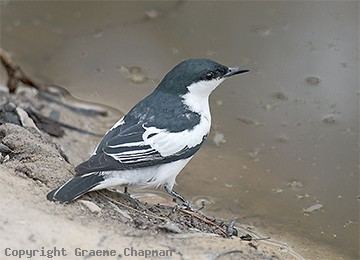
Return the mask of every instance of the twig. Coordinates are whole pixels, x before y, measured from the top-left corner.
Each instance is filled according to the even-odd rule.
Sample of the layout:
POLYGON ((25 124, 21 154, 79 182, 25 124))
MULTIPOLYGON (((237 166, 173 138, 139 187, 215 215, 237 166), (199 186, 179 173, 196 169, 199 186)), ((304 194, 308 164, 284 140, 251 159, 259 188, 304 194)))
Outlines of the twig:
POLYGON ((183 209, 178 209, 182 212, 190 215, 200 220, 209 225, 214 226, 222 233, 224 237, 228 237, 227 233, 218 225, 215 223, 209 220, 198 215, 193 213, 193 212, 183 209))
MULTIPOLYGON (((36 111, 30 107, 24 110, 29 114, 29 115, 41 129, 50 134, 52 134, 52 132, 48 132, 49 128, 43 125, 50 125, 56 128, 57 130, 60 127, 66 128, 83 134, 86 134, 98 137, 102 137, 104 135, 102 134, 94 133, 65 123, 55 120, 49 117, 47 117, 36 111)), ((62 132, 60 136, 64 135, 63 134, 62 132)), ((58 131, 54 132, 57 133, 58 131)))
POLYGON ((103 198, 107 199, 113 203, 119 206, 119 205, 128 209, 132 210, 136 212, 144 215, 148 217, 156 218, 161 220, 168 221, 168 219, 158 216, 141 211, 127 205, 113 199, 99 192, 98 194, 100 194, 103 198))
POLYGON ((4 51, 4 50, 0 48, 0 60, 6 71, 8 76, 7 85, 8 88, 10 93, 14 93, 16 90, 18 86, 19 82, 21 82, 28 86, 30 86, 38 90, 45 90, 46 88, 45 86, 36 82, 26 75, 22 69, 12 61, 9 54, 4 51))

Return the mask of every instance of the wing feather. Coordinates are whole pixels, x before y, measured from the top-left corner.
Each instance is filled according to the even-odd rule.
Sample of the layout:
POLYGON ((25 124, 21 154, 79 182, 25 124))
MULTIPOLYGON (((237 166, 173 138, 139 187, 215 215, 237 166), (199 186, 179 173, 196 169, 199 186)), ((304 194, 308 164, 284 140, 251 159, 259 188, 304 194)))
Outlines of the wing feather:
POLYGON ((111 171, 131 169, 151 166, 191 157, 200 147, 206 136, 199 142, 194 145, 189 145, 186 138, 187 136, 181 132, 175 133, 171 133, 163 129, 158 129, 155 127, 147 127, 141 124, 127 126, 126 123, 120 125, 117 133, 115 134, 111 131, 116 131, 116 128, 110 131, 104 137, 93 156, 87 161, 79 165, 75 170, 78 176, 95 171, 111 171))

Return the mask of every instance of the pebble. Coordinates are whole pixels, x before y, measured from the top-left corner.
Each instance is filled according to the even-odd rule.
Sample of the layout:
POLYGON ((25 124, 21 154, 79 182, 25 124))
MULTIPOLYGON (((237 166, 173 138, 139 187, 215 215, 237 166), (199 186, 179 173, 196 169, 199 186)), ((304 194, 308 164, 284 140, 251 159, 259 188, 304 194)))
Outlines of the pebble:
POLYGON ((285 93, 278 91, 280 92, 275 92, 272 94, 273 98, 279 100, 284 101, 288 100, 288 98, 285 94, 285 93))
POLYGON ((90 201, 84 200, 78 200, 78 202, 85 206, 85 207, 93 213, 99 213, 101 212, 101 208, 94 203, 90 201))
POLYGON ((216 146, 220 146, 221 144, 226 143, 225 137, 223 133, 217 132, 216 132, 213 138, 213 142, 214 142, 216 146))
POLYGON ((299 194, 296 195, 297 199, 302 199, 311 197, 310 196, 310 195, 306 193, 306 194, 303 195, 299 194))
POLYGON ((145 16, 149 19, 154 19, 159 17, 160 15, 159 11, 158 11, 154 9, 150 9, 150 10, 145 11, 145 16))
POLYGON ((314 86, 319 85, 321 81, 319 77, 314 76, 310 76, 305 79, 305 80, 308 85, 314 86))
POLYGON ((286 143, 290 140, 289 139, 285 134, 283 134, 279 135, 277 138, 276 136, 276 141, 280 143, 286 143))
POLYGON ((259 25, 254 27, 253 27, 251 31, 258 35, 262 37, 266 37, 270 35, 271 33, 271 29, 268 27, 264 25, 259 25))
POLYGON ((9 147, 1 143, 0 144, 0 154, 6 154, 4 155, 11 153, 12 151, 9 147))
POLYGON ((168 222, 166 223, 158 226, 159 228, 172 233, 182 233, 182 232, 178 225, 172 222, 168 222))
POLYGON ((329 114, 327 115, 322 118, 322 122, 328 124, 334 124, 336 121, 335 115, 333 114, 329 114))
POLYGON ((138 84, 140 84, 145 82, 149 79, 148 78, 140 67, 136 66, 127 67, 125 66, 121 66, 119 69, 119 70, 126 78, 130 79, 133 83, 138 84))
POLYGON ((303 184, 299 181, 297 181, 295 180, 290 182, 286 185, 293 189, 298 189, 303 188, 303 184))
POLYGON ((262 125, 261 123, 257 121, 250 118, 242 117, 238 117, 237 120, 238 120, 242 123, 248 125, 256 125, 254 126, 262 125))
POLYGON ((283 191, 283 189, 279 188, 275 188, 277 189, 273 189, 271 190, 275 193, 282 193, 283 191))
POLYGON ((319 210, 324 207, 323 206, 323 205, 318 203, 316 204, 315 204, 305 209, 303 209, 304 213, 311 213, 315 211, 319 210))
POLYGON ((16 111, 20 119, 22 126, 27 127, 33 128, 37 130, 39 132, 41 132, 37 127, 34 122, 29 116, 27 112, 23 109, 17 106, 16 111))

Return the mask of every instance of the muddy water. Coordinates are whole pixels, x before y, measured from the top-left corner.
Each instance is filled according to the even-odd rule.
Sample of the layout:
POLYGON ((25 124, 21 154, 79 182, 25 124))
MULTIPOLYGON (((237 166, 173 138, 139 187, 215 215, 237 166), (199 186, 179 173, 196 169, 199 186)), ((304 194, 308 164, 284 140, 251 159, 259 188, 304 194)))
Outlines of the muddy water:
POLYGON ((238 218, 239 222, 252 224, 273 237, 287 241, 310 259, 358 259, 359 183, 359 105, 359 49, 358 2, 298 2, 294 3, 276 2, 135 2, 2 2, 1 4, 1 46, 14 53, 14 58, 23 65, 24 69, 39 79, 65 86, 76 96, 83 99, 107 104, 126 112, 135 103, 150 92, 168 70, 182 59, 190 57, 207 57, 231 66, 240 65, 251 69, 252 73, 227 80, 212 96, 213 129, 210 141, 179 177, 177 189, 195 202, 202 200, 209 201, 208 210, 222 216, 238 218))

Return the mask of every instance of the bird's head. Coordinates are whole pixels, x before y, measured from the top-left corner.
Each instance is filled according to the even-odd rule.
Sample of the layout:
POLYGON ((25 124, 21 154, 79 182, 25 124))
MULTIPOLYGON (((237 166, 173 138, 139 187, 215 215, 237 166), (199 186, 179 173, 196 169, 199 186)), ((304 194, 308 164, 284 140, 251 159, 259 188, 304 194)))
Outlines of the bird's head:
POLYGON ((198 95, 204 96, 208 97, 215 88, 226 79, 234 75, 245 73, 250 70, 245 69, 228 67, 208 59, 190 59, 183 61, 177 65, 169 72, 166 75, 160 83, 156 90, 180 95, 184 95, 190 92, 196 93, 198 95))

